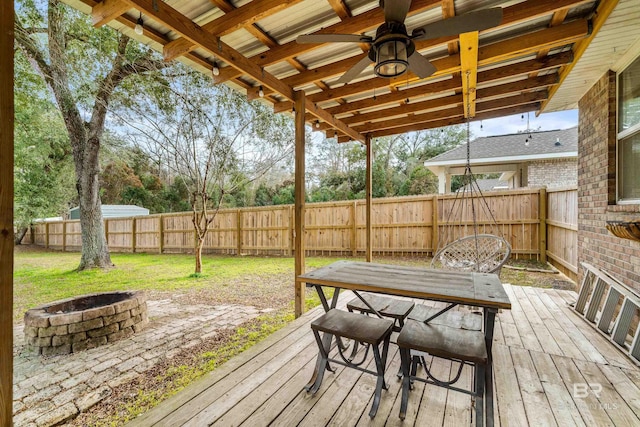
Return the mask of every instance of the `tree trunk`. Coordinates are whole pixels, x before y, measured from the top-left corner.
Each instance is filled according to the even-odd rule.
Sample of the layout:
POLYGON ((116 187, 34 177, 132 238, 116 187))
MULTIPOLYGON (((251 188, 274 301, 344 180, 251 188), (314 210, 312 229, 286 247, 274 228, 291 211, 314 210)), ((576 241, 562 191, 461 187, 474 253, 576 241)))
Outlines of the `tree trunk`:
POLYGON ((15 235, 15 237, 14 241, 16 246, 21 244, 22 241, 24 237, 29 229, 28 227, 21 227, 15 235))
POLYGON ((200 238, 198 235, 197 240, 198 238, 197 243, 195 250, 195 274, 201 274, 202 272, 202 251, 204 244, 204 238, 200 238))

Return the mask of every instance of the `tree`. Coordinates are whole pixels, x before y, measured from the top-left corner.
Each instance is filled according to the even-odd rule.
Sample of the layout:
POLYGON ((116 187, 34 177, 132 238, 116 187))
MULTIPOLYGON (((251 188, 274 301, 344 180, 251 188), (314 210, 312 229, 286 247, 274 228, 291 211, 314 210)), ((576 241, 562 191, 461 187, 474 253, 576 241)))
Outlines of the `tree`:
POLYGON ((294 129, 292 120, 283 115, 275 115, 260 103, 248 103, 245 98, 226 86, 215 86, 203 75, 180 66, 171 81, 167 79, 163 93, 149 96, 141 96, 131 104, 132 114, 122 118, 132 129, 132 137, 138 145, 170 170, 175 180, 180 180, 188 190, 193 225, 195 230, 195 274, 202 273, 202 251, 209 228, 217 213, 224 203, 231 206, 244 206, 247 202, 248 184, 263 175, 271 167, 291 155, 294 141, 294 129))
POLYGON ((133 76, 157 70, 166 66, 162 60, 156 58, 150 49, 140 47, 126 36, 106 27, 96 30, 92 28, 87 19, 78 12, 72 11, 57 0, 49 0, 44 11, 35 3, 24 1, 17 6, 15 36, 18 47, 28 56, 51 90, 64 121, 73 155, 76 181, 75 185, 79 200, 82 235, 82 253, 78 270, 111 267, 112 263, 105 237, 99 189, 99 154, 109 107, 114 100, 116 89, 133 76))
POLYGON ((16 57, 15 66, 14 97, 15 101, 15 155, 14 182, 15 192, 14 219, 19 231, 16 235, 16 244, 20 243, 33 219, 59 215, 67 208, 67 204, 73 197, 73 184, 67 177, 72 171, 71 155, 63 120, 55 106, 47 98, 46 88, 39 76, 34 74, 26 58, 18 53, 16 57))

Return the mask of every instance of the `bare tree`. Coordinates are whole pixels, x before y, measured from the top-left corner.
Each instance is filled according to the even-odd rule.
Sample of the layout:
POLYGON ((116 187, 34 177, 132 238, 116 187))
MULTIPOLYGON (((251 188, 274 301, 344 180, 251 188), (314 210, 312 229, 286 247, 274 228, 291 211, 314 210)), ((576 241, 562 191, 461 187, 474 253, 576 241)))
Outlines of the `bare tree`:
POLYGON ((228 195, 265 174, 269 168, 291 156, 294 139, 293 121, 282 115, 276 116, 260 103, 249 103, 236 92, 225 86, 216 87, 200 74, 185 69, 182 75, 174 75, 161 98, 144 97, 132 107, 133 114, 120 118, 128 123, 133 141, 174 174, 174 179, 181 179, 189 190, 193 224, 195 231, 195 274, 202 273, 202 251, 208 231, 218 211, 223 205, 228 195))

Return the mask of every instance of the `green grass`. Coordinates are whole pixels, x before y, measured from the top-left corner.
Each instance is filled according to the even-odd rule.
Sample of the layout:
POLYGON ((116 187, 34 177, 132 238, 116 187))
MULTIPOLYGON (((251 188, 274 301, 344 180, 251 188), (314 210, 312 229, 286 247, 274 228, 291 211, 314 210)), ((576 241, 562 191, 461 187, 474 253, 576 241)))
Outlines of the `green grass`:
MULTIPOLYGON (((198 275, 193 274, 195 264, 193 255, 123 254, 112 254, 112 260, 116 267, 108 270, 75 271, 81 256, 77 253, 22 251, 17 251, 15 255, 14 282, 14 318, 19 319, 27 309, 57 300, 90 293, 120 290, 146 290, 167 292, 193 290, 223 286, 235 280, 254 281, 258 282, 275 275, 291 273, 293 282, 294 259, 285 257, 269 257, 203 256, 203 272, 198 275)), ((329 264, 339 258, 307 258, 306 265, 313 268, 329 264)))

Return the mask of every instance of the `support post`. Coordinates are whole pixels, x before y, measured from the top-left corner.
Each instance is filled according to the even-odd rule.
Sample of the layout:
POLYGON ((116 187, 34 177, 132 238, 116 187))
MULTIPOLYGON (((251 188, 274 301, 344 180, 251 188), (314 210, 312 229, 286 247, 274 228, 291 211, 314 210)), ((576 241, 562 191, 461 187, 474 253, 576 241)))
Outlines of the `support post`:
POLYGON ((539 245, 540 261, 546 263, 547 261, 547 229, 546 225, 547 213, 547 195, 546 188, 541 188, 539 194, 539 216, 540 220, 539 233, 539 245))
POLYGON ((300 317, 304 311, 305 307, 305 283, 298 280, 299 276, 305 273, 305 191, 305 93, 300 90, 294 92, 295 122, 295 227, 294 233, 295 235, 295 318, 300 317))
POLYGON ((438 195, 434 195, 432 199, 432 256, 436 256, 435 255, 438 249, 439 241, 439 236, 438 213, 438 195))
POLYGON ((355 257, 357 256, 357 202, 355 201, 351 204, 350 215, 350 219, 352 224, 350 240, 350 244, 352 251, 352 256, 355 257))
POLYGON ((14 74, 14 2, 10 1, 0 2, 0 57, 4 60, 0 61, 0 161, 2 165, 0 169, 0 426, 12 426, 13 402, 12 386, 13 378, 13 297, 14 235, 13 210, 14 188, 14 94, 13 90, 14 74))
POLYGON ((293 206, 289 205, 288 210, 288 219, 289 223, 288 236, 288 256, 292 256, 294 252, 294 232, 295 234, 294 225, 294 210, 293 206))
POLYGON ((65 252, 66 250, 66 237, 67 239, 66 233, 67 235, 66 231, 67 227, 66 228, 67 223, 66 220, 63 220, 62 225, 62 251, 65 252))
POLYGON ((164 239, 164 223, 163 216, 159 214, 159 221, 158 228, 159 232, 158 237, 159 255, 163 253, 164 239))
POLYGON ((49 234, 50 229, 49 224, 50 226, 49 222, 46 222, 45 225, 45 248, 48 249, 50 243, 49 234))
POLYGON ((137 225, 136 218, 132 218, 131 221, 132 221, 131 234, 131 252, 134 253, 136 252, 136 239, 137 225))
POLYGON ((236 255, 241 255, 242 251, 242 213, 241 209, 237 209, 237 242, 236 255))
POLYGON ((105 240, 108 247, 109 245, 109 221, 108 219, 104 219, 105 238, 105 240))
POLYGON ((365 137, 366 159, 365 195, 366 201, 366 262, 372 262, 372 245, 373 241, 372 230, 372 166, 373 162, 372 155, 372 143, 370 135, 368 133, 365 137))

